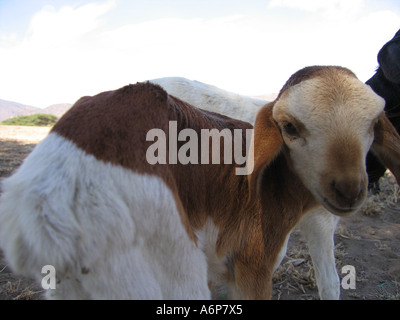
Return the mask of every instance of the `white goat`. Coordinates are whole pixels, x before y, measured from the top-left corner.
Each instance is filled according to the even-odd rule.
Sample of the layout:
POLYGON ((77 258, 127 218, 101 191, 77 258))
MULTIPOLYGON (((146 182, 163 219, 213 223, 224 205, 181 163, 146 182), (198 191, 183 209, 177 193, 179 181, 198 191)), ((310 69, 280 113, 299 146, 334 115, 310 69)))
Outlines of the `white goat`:
MULTIPOLYGON (((324 300, 338 300, 340 296, 340 282, 335 263, 334 248, 334 235, 339 217, 331 214, 324 209, 319 207, 307 213, 300 221, 298 226, 307 241, 315 272, 316 280, 320 298, 324 300)), ((233 93, 208 84, 179 77, 166 77, 157 79, 150 80, 150 82, 160 85, 171 95, 202 109, 223 114, 227 116, 231 117, 254 124, 257 113, 261 107, 268 103, 267 101, 233 93)), ((274 269, 278 267, 285 256, 290 235, 289 234, 280 253, 274 269)), ((221 291, 214 295, 219 295, 221 291)))
MULTIPOLYGON (((15 173, 4 182, 0 205, 0 246, 14 271, 40 279, 43 265, 53 265, 57 273, 57 288, 47 295, 53 298, 154 298, 179 299, 210 298, 209 284, 227 282, 235 298, 270 299, 273 268, 287 236, 305 213, 321 205, 333 213, 342 216, 358 210, 365 200, 367 184, 365 168, 365 156, 371 146, 379 158, 399 177, 400 151, 400 137, 383 113, 384 101, 347 69, 338 67, 309 67, 296 72, 283 87, 277 100, 261 108, 255 122, 253 138, 248 157, 249 176, 237 175, 238 164, 174 164, 170 149, 163 146, 163 133, 169 133, 168 145, 175 144, 170 123, 176 124, 180 148, 196 152, 183 143, 193 132, 198 135, 208 128, 212 134, 209 141, 225 129, 235 133, 242 130, 241 147, 246 147, 247 130, 253 127, 248 123, 196 108, 168 94, 159 86, 149 83, 142 83, 80 99, 59 121, 45 140, 39 144, 15 173), (153 156, 160 159, 170 156, 167 164, 150 164, 148 151, 153 149, 153 156), (149 135, 156 127, 159 136, 149 135)), ((212 152, 221 155, 226 149, 215 150, 213 144, 212 152)))
POLYGON ((148 80, 151 82, 159 85, 165 89, 170 94, 199 108, 210 111, 215 112, 244 121, 254 124, 256 114, 262 106, 269 102, 268 101, 257 99, 227 91, 214 86, 197 81, 179 77, 167 77, 158 79, 148 80))

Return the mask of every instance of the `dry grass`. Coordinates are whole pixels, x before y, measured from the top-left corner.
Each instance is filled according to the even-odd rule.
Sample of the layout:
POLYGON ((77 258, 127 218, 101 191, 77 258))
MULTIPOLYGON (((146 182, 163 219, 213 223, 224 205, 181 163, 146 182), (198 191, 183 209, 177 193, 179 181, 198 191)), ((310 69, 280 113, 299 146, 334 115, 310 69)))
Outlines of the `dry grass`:
POLYGON ((31 280, 16 276, 10 272, 7 267, 2 262, 1 252, 0 255, 0 265, 3 269, 0 269, 0 300, 36 300, 40 299, 42 294, 44 290, 31 280))
POLYGON ((51 129, 50 127, 37 127, 15 126, 8 126, 0 125, 0 140, 14 140, 18 141, 22 144, 38 143, 40 141, 48 134, 51 129))
POLYGON ((0 178, 8 177, 22 162, 35 146, 39 142, 47 135, 51 128, 47 127, 33 127, 11 126, 6 126, 0 125, 0 178))
POLYGON ((273 278, 273 299, 279 300, 291 298, 289 296, 294 296, 303 300, 314 300, 318 299, 318 295, 316 293, 317 288, 316 283, 314 270, 312 266, 311 258, 303 242, 300 247, 292 248, 288 248, 286 258, 275 272, 273 278))
POLYGON ((23 142, 14 140, 0 140, 0 178, 8 177, 17 167, 19 167, 22 162, 28 154, 29 154, 36 144, 30 143, 27 144, 23 142))
POLYGON ((395 206, 398 202, 400 198, 400 192, 399 187, 394 176, 388 170, 379 182, 380 192, 375 194, 369 193, 365 204, 361 210, 362 214, 369 216, 379 215, 385 208, 395 206))

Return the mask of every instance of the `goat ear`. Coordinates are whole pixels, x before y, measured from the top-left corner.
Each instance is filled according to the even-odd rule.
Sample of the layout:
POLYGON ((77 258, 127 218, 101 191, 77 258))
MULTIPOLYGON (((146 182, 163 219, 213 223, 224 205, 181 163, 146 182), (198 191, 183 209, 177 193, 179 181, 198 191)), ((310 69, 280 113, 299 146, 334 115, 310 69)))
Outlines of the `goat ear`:
POLYGON ((257 114, 255 122, 252 143, 253 145, 249 154, 250 161, 253 160, 253 172, 248 176, 249 186, 249 199, 250 201, 260 192, 260 178, 262 173, 269 164, 279 153, 283 144, 283 141, 280 130, 274 121, 272 114, 273 107, 276 102, 271 102, 262 107, 257 114))
POLYGON ((383 72, 386 78, 391 82, 398 84, 400 84, 400 36, 399 31, 394 38, 386 44, 383 47, 378 54, 378 61, 383 72))
POLYGON ((376 125, 374 130, 375 138, 373 144, 371 148, 372 152, 376 155, 382 164, 391 171, 396 178, 396 180, 400 186, 400 137, 398 133, 384 113, 383 112, 376 125))

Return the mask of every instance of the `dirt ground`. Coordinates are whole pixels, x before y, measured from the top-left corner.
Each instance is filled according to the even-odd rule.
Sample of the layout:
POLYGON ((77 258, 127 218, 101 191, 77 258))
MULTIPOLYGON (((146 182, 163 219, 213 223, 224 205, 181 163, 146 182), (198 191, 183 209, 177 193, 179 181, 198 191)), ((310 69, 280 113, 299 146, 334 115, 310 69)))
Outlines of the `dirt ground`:
MULTIPOLYGON (((335 234, 335 250, 337 269, 341 280, 345 275, 340 272, 343 265, 351 265, 355 267, 356 273, 356 289, 341 290, 341 300, 400 300, 400 194, 399 189, 392 176, 388 174, 380 181, 381 193, 374 195, 370 194, 364 208, 358 213, 350 217, 341 219, 335 234)), ((318 292, 315 282, 315 277, 311 261, 306 244, 300 233, 296 231, 292 235, 289 243, 287 255, 274 276, 273 299, 290 300, 296 299, 311 300, 318 299, 318 292)), ((23 160, 40 140, 48 133, 49 128, 19 127, 0 126, 0 180, 8 176, 21 164, 23 160)), ((0 251, 0 300, 42 299, 43 289, 32 281, 13 274, 4 260, 0 251)))

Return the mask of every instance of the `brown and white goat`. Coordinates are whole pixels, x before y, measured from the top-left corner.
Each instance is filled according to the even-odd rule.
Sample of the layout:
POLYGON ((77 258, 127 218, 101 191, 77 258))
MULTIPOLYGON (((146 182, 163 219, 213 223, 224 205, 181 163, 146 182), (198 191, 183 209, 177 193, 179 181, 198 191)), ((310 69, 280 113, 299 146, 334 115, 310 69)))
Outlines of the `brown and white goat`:
MULTIPOLYGON (((322 207, 318 207, 314 210, 311 210, 303 216, 296 227, 299 229, 306 240, 315 273, 315 277, 319 293, 320 299, 327 300, 336 300, 340 298, 340 279, 336 267, 334 251, 335 246, 334 241, 334 235, 337 224, 339 220, 339 216, 333 215, 328 211, 322 207)), ((157 84, 164 88, 168 93, 192 105, 208 111, 216 112, 224 115, 254 124, 256 115, 260 108, 270 102, 254 98, 233 93, 205 83, 180 77, 167 77, 151 80, 150 82, 157 84)), ((222 296, 231 297, 226 286, 222 284, 219 286, 214 286, 212 292, 212 297, 217 298, 222 296)), ((274 267, 278 268, 281 262, 285 256, 290 235, 288 235, 274 267)))
POLYGON ((53 265, 57 273, 57 287, 47 295, 54 298, 135 298, 204 299, 210 297, 208 283, 228 283, 236 298, 267 299, 271 296, 271 278, 275 262, 287 235, 308 210, 322 205, 336 215, 347 215, 359 208, 364 201, 367 187, 365 157, 370 147, 398 178, 400 159, 400 138, 383 112, 384 101, 346 69, 338 67, 308 67, 294 74, 285 85, 275 101, 264 106, 257 115, 249 160, 253 160, 253 171, 247 176, 237 175, 237 164, 150 164, 146 155, 155 142, 145 138, 154 127, 168 134, 171 122, 176 122, 178 132, 188 129, 194 130, 200 136, 203 129, 232 130, 243 129, 242 147, 246 145, 245 130, 252 128, 251 124, 195 108, 168 94, 158 86, 148 83, 141 83, 79 100, 55 126, 47 138, 38 145, 15 174, 4 182, 0 206, 0 243, 11 266, 15 271, 41 279, 43 265, 53 265))

